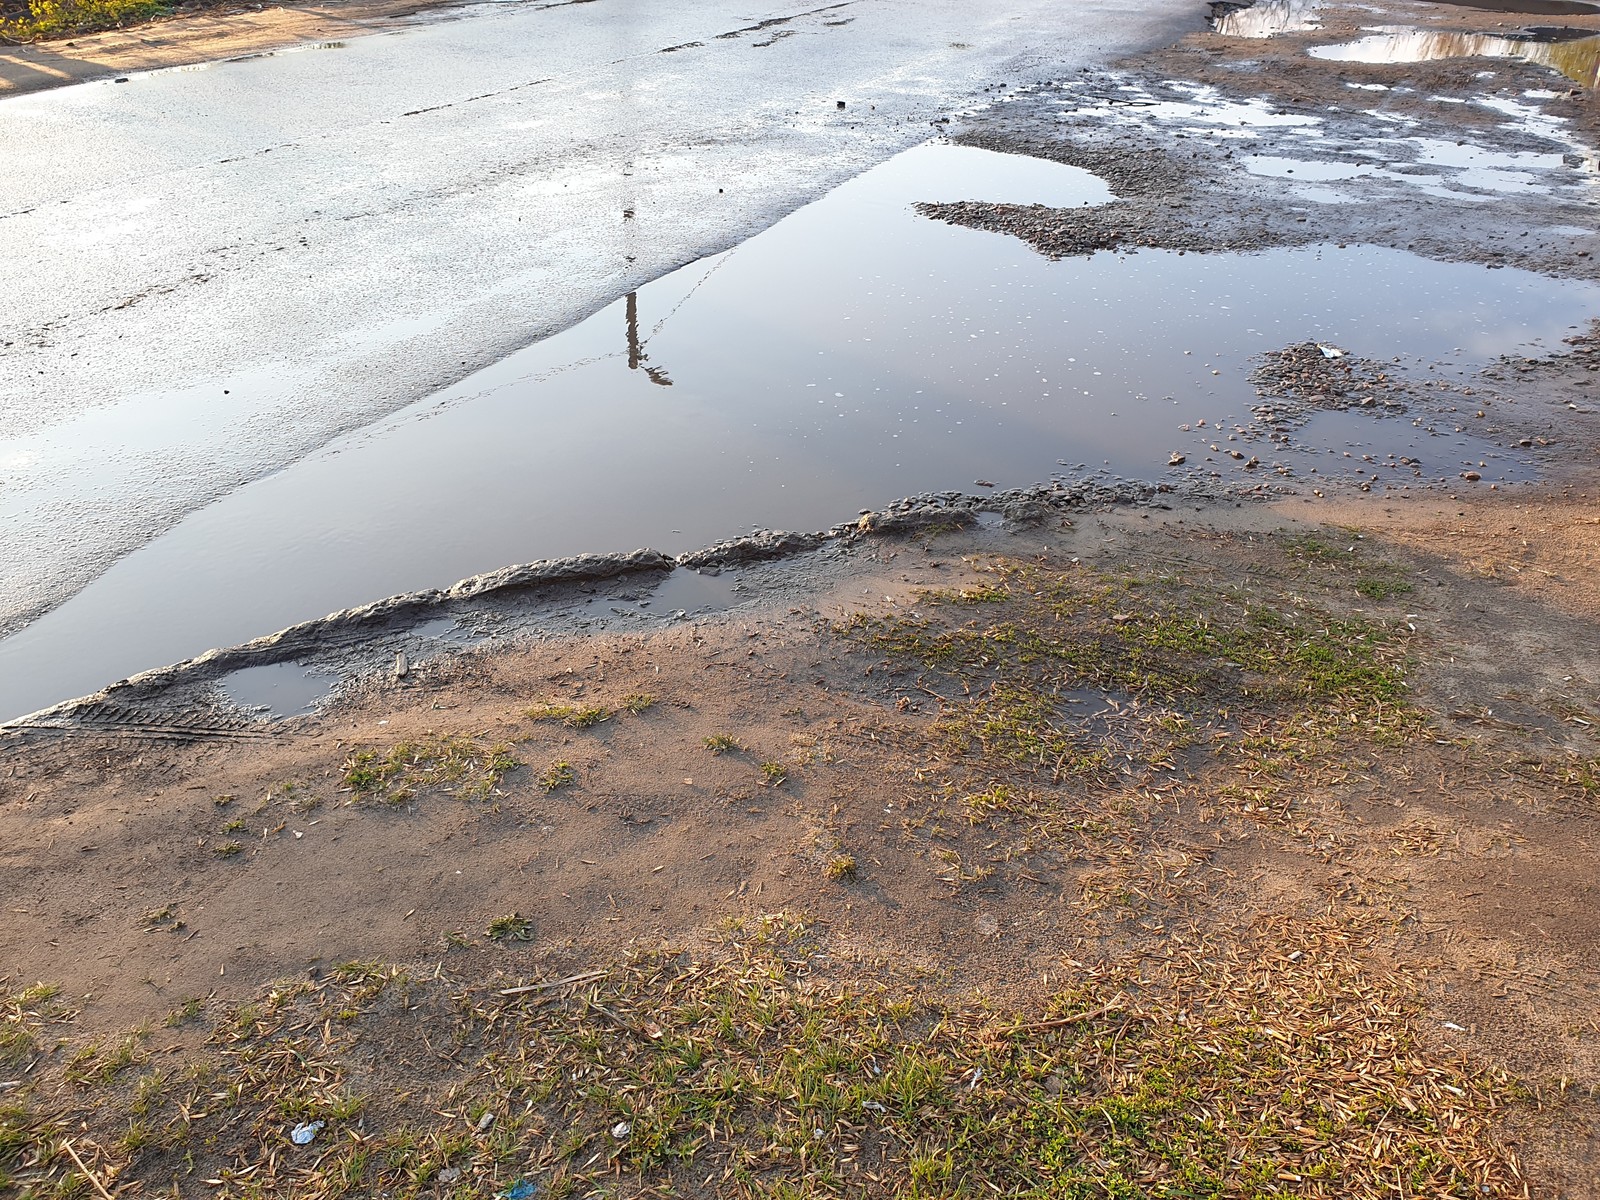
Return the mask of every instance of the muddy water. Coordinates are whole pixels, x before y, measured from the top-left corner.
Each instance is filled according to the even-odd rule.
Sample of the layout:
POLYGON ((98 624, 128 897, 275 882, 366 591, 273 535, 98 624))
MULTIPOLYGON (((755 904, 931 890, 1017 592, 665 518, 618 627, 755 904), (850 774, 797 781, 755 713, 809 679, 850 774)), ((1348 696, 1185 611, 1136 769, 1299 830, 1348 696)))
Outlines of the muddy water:
POLYGON ((1513 38, 1483 34, 1395 28, 1386 28, 1366 37, 1338 45, 1311 48, 1307 53, 1326 60, 1382 64, 1398 64, 1471 57, 1520 59, 1552 68, 1584 87, 1593 88, 1600 82, 1600 36, 1588 36, 1586 32, 1561 29, 1528 31, 1528 36, 1513 38))
POLYGON ((338 676, 310 670, 293 661, 245 668, 231 673, 218 682, 220 689, 231 703, 244 710, 265 712, 275 717, 287 717, 306 714, 331 693, 338 681, 338 676))
POLYGON ((913 201, 975 199, 1070 208, 1111 198, 1101 180, 1062 165, 946 145, 913 150, 847 184, 735 250, 684 268, 586 320, 203 510, 121 562, 69 602, 0 645, 0 717, 31 711, 126 675, 391 593, 442 584, 514 561, 644 546, 680 552, 757 527, 817 528, 918 490, 1010 486, 1098 472, 1236 487, 1373 471, 1365 462, 1421 461, 1377 476, 1398 486, 1454 477, 1469 463, 1489 481, 1523 477, 1529 465, 1458 432, 1451 415, 1322 414, 1285 447, 1247 438, 1253 355, 1311 338, 1372 358, 1439 361, 1431 378, 1447 379, 1542 338, 1548 346, 1600 308, 1600 288, 1512 271, 1434 262, 1387 249, 1318 247, 1226 256, 1150 252, 1050 262, 1008 237, 935 223, 915 213, 913 201), (1253 473, 1225 454, 1230 433, 1264 461, 1253 473), (1172 451, 1187 455, 1186 467, 1168 471, 1172 451))

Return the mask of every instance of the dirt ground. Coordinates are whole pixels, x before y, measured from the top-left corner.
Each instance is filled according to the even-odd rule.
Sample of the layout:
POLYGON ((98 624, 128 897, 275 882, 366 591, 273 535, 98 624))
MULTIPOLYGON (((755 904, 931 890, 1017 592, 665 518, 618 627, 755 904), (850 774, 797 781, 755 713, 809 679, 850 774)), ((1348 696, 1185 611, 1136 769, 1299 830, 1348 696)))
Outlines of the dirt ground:
MULTIPOLYGON (((455 1195, 1600 1196, 1600 420, 1590 408, 1588 343, 1502 365, 1481 385, 1518 408, 1498 433, 1548 450, 1541 484, 1294 495, 1269 504, 1163 498, 858 538, 795 586, 718 617, 452 654, 375 678, 326 711, 194 742, 66 729, 0 733, 0 1182, 27 1195, 455 1195)), ((1127 71, 1223 81, 1246 57, 1281 56, 1249 89, 1342 89, 1276 44, 1226 45, 1207 33, 1127 71)), ((974 121, 970 138, 1099 164, 1137 202, 1137 154, 1109 159, 1095 129, 1052 135, 1025 103, 974 121)), ((1147 236, 1217 240, 1200 163, 1194 191, 1145 208, 1147 236)), ((1062 253, 1059 213, 952 213, 1062 253)), ((1416 205, 1387 233, 1367 215, 1364 235, 1423 243, 1443 228, 1416 205)), ((1523 265, 1590 269, 1552 236, 1515 250, 1523 265)), ((1484 13, 1421 5, 1428 21, 1482 26, 1484 13)), ((1258 205, 1255 239, 1301 236, 1258 205)), ((1570 118, 1587 130, 1587 92, 1570 118)))
MULTIPOLYGON (((198 1190, 218 1162, 185 1171, 179 1145, 125 1149, 137 1079, 174 1074, 256 997, 372 964, 393 964, 471 994, 599 971, 665 945, 709 956, 726 924, 781 913, 805 922, 839 972, 903 980, 921 996, 1033 1014, 1081 979, 1199 940, 1239 953, 1270 927, 1282 954, 1338 936, 1339 962, 1400 981, 1414 1054, 1513 1080, 1492 1121, 1495 1194, 1593 1195, 1600 1145, 1596 819, 1600 805, 1600 596, 1594 585, 1600 502, 1555 489, 1505 502, 1445 502, 1387 512, 1371 497, 1305 513, 1264 509, 1103 512, 1025 534, 955 533, 866 544, 832 591, 809 602, 642 634, 564 640, 515 653, 469 654, 322 716, 282 724, 270 737, 188 747, 58 735, 13 747, 0 782, 0 844, 5 847, 4 971, 17 990, 36 980, 63 984, 13 1068, 38 1075, 40 1112, 62 1104, 89 1122, 78 1143, 110 1181, 198 1190), (1297 627, 1332 629, 1336 657, 1380 636, 1405 691, 1364 698, 1309 681, 1251 687, 1262 664, 1234 665, 1201 646, 1194 681, 1167 691, 1130 636, 1158 615, 1225 626, 1232 610, 1291 612, 1297 627), (1037 629, 1106 652, 1103 664, 1046 671, 1050 707, 1003 707, 1017 629, 1037 629), (986 651, 970 661, 918 643, 935 629, 978 630, 986 651), (1070 595, 1047 622, 1027 595, 1070 595), (127 1063, 97 1066, 134 1029, 127 1063)), ((344 1074, 392 1037, 347 1017, 344 1074)), ((393 1071, 379 1094, 444 1084, 420 1066, 393 1071)), ((371 1095, 361 1137, 384 1129, 379 1095, 371 1095)), ((1292 1068, 1317 1084, 1321 1064, 1292 1068)))

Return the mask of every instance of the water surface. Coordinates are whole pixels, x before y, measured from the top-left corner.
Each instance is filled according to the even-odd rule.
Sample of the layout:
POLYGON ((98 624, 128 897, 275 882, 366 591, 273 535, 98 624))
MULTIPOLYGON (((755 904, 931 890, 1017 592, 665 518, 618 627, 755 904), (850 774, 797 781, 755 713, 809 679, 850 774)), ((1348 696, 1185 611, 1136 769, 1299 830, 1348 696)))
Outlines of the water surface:
MULTIPOLYGON (((1255 442, 1256 472, 1226 454, 1250 420, 1254 356, 1312 338, 1369 358, 1440 361, 1433 378, 1452 378, 1542 337, 1548 346, 1597 310, 1596 287, 1356 245, 1213 255, 1150 252, 1048 261, 1014 238, 935 222, 916 213, 914 201, 978 199, 1071 208, 1112 198, 1100 179, 1061 164, 936 144, 911 151, 863 175, 736 249, 681 269, 589 318, 200 511, 0 646, 0 714, 14 715, 99 688, 110 680, 389 594, 443 584, 512 562, 645 546, 678 553, 758 527, 815 529, 920 490, 1005 487, 1097 472, 1240 487, 1367 470, 1360 456, 1418 458, 1395 482, 1450 478, 1482 460, 1485 482, 1525 476, 1527 464, 1440 421, 1355 413, 1325 414, 1285 446, 1255 442), (1174 450, 1189 460, 1180 472, 1166 467, 1174 450)), ((657 612, 703 599, 658 597, 657 612)))

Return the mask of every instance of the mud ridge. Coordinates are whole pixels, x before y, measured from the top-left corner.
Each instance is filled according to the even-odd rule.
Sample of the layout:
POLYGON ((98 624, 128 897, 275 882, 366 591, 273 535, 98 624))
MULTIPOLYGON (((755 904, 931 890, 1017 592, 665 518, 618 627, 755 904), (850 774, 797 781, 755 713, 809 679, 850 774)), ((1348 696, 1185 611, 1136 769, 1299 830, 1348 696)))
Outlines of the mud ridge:
MULTIPOLYGON (((969 528, 979 522, 980 514, 997 514, 1008 528, 1030 528, 1068 511, 1141 505, 1165 507, 1159 496, 1178 490, 1171 484, 1084 481, 1035 485, 980 495, 951 491, 914 495, 819 532, 762 530, 673 557, 648 547, 616 554, 589 554, 511 566, 465 579, 449 587, 404 593, 295 625, 266 636, 132 676, 93 693, 0 723, 0 739, 32 731, 123 734, 181 740, 258 735, 259 725, 209 716, 206 706, 185 705, 183 714, 174 714, 171 694, 179 687, 203 686, 237 670, 298 660, 311 655, 358 648, 381 637, 401 633, 463 602, 510 596, 541 587, 602 581, 624 576, 665 575, 680 568, 708 574, 805 555, 831 543, 850 545, 868 538, 901 538, 969 528)), ((1202 498, 1203 493, 1185 485, 1184 494, 1202 498)))

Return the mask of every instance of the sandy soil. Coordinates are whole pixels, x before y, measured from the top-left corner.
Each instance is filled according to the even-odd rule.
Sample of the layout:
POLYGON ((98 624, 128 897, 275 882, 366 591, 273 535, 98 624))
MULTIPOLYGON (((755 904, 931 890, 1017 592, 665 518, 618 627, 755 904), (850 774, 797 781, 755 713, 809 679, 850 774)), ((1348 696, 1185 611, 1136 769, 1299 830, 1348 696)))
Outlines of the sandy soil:
MULTIPOLYGON (((1600 1196, 1600 573, 1600 423, 1588 402, 1589 356, 1582 345, 1497 369, 1502 437, 1545 441, 1551 476, 1540 485, 1389 494, 1332 491, 1251 505, 1166 498, 852 542, 739 572, 764 600, 719 617, 447 655, 377 676, 316 717, 231 725, 226 736, 191 742, 81 729, 13 730, 0 740, 0 977, 63 983, 62 1007, 17 1001, 13 1025, 41 1029, 11 1061, 33 1131, 55 1111, 90 1158, 76 1167, 57 1149, 0 1169, 194 1194, 226 1164, 269 1195, 307 1186, 281 1174, 282 1114, 188 1147, 132 1141, 120 1131, 149 1089, 123 1067, 169 1077, 234 1038, 250 1012, 359 963, 397 964, 448 989, 402 1010, 421 1039, 457 1037, 450 1014, 531 979, 629 1044, 660 1038, 641 1011, 572 987, 663 945, 681 962, 715 960, 718 931, 780 912, 806 922, 829 961, 816 978, 891 980, 923 995, 1035 1014, 1074 990, 1200 945, 1209 964, 1259 957, 1287 982, 1304 956, 1398 983, 1402 1013, 1366 1024, 1407 1044, 1410 1067, 1507 1081, 1481 1112, 1488 1165, 1432 1192, 1426 1173, 1379 1184, 1354 1168, 1334 1193, 1310 1176, 1276 1175, 1290 1193, 1600 1196), (1255 640, 1282 620, 1297 633, 1269 654, 1255 640), (142 1024, 120 1066, 106 1039, 142 1024), (1352 662, 1383 670, 1332 684, 1352 662), (1175 691, 1160 681, 1189 663, 1175 691)), ((353 1145, 395 1129, 414 1091, 419 1112, 448 1109, 439 1063, 412 1068, 400 1026, 364 1022, 359 1005, 319 1026, 331 1073, 370 1084, 353 1145)), ((1224 81, 1244 58, 1274 58, 1247 86, 1327 101, 1345 81, 1289 57, 1289 43, 1244 45, 1202 35, 1127 71, 1224 81)), ((1201 248, 1254 223, 1257 243, 1302 235, 1260 203, 1208 223, 1217 192, 1200 161, 1175 205, 1146 208, 1144 234, 1201 248)), ((1020 102, 974 122, 973 139, 1116 168, 1095 128, 1048 135, 1041 115, 1020 102)), ((620 1193, 748 1194, 713 1139, 684 1153, 713 1172, 691 1187, 660 1161, 611 1150, 620 1193)), ((1349 234, 1425 246, 1450 221, 1502 220, 1415 205, 1403 214, 1350 216, 1349 234)), ((949 214, 1063 252, 1061 214, 987 211, 949 214)), ((593 1174, 548 1175, 549 1134, 478 1152, 472 1171, 539 1163, 539 1178, 601 1186, 593 1174)), ((1591 271, 1556 237, 1493 251, 1529 265, 1591 271)), ((1323 1055, 1301 1046, 1274 1087, 1336 1088, 1323 1055)), ((884 1174, 839 1185, 848 1194, 902 1194, 914 1169, 884 1150, 884 1174)), ((1424 91, 1471 66, 1404 67, 1424 91)), ((647 988, 627 994, 667 1024, 672 998, 647 988)), ((1260 1013, 1233 1031, 1252 1044, 1281 1035, 1260 1013)), ((800 1179, 816 1165, 802 1154, 760 1178, 800 1179)), ((1425 19, 1467 28, 1483 15, 1439 7, 1425 19)), ((1101 1039, 1115 1059, 1130 1022, 1101 1039)), ((1587 94, 1569 116, 1588 129, 1587 94)))

